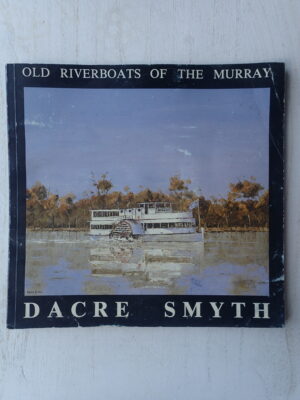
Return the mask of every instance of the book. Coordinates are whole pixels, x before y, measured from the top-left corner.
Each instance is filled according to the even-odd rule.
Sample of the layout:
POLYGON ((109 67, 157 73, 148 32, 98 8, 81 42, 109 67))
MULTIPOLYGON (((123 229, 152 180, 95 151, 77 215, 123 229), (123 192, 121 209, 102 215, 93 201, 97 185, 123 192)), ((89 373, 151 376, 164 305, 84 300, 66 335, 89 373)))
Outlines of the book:
POLYGON ((260 63, 228 65, 95 65, 7 64, 7 93, 10 179, 10 218, 9 279, 7 328, 78 327, 109 325, 130 326, 148 326, 281 327, 284 323, 283 226, 283 165, 284 63, 260 63))

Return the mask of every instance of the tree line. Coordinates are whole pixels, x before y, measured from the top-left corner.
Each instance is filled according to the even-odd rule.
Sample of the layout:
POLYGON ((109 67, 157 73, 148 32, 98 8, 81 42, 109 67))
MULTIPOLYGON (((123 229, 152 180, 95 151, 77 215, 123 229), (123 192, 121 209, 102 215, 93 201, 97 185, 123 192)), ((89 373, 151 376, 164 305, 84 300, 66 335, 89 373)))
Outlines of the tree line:
POLYGON ((37 182, 26 191, 26 224, 29 229, 89 229, 90 210, 97 209, 112 209, 133 208, 140 202, 171 202, 175 211, 184 211, 192 209, 198 227, 200 215, 201 226, 208 228, 268 228, 269 193, 254 177, 229 184, 227 195, 221 198, 200 196, 190 189, 191 179, 183 179, 178 175, 170 176, 168 192, 154 191, 148 188, 140 187, 140 191, 135 193, 126 185, 122 191, 114 191, 112 182, 106 174, 102 174, 98 180, 93 175, 92 180, 93 190, 84 198, 77 200, 73 192, 62 196, 52 193, 41 182, 37 182))

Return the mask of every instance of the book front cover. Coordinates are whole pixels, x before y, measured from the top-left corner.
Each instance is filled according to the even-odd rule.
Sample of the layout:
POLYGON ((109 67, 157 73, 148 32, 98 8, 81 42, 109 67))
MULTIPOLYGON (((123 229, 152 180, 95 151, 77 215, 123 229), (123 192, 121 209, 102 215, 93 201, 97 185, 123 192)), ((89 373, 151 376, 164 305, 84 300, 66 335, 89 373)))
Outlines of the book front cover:
POLYGON ((8 88, 8 121, 10 168, 10 251, 8 313, 8 328, 94 326, 105 325, 150 326, 244 326, 255 327, 282 326, 284 322, 283 289, 283 145, 284 65, 279 63, 236 65, 138 65, 100 66, 11 64, 7 66, 8 88))

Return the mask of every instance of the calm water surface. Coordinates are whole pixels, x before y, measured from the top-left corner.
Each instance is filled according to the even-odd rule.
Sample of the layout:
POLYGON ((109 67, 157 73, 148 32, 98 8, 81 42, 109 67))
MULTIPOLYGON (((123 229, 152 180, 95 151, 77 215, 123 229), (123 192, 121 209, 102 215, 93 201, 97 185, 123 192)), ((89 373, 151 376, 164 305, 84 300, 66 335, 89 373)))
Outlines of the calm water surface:
POLYGON ((95 294, 178 294, 221 295, 269 295, 268 274, 268 232, 206 233, 205 243, 157 242, 142 243, 138 241, 131 242, 109 241, 111 240, 92 241, 84 232, 28 232, 26 247, 26 270, 25 293, 32 295, 72 295, 95 294))

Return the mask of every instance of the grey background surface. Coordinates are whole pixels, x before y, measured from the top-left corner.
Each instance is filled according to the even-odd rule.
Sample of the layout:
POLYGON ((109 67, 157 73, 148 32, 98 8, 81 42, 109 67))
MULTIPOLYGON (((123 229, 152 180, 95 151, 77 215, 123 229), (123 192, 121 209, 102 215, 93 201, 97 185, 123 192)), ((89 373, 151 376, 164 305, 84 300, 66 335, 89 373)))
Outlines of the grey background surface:
POLYGON ((0 290, 0 400, 21 399, 26 400, 47 399, 124 399, 177 399, 232 400, 299 399, 300 342, 299 223, 300 168, 298 164, 300 145, 299 127, 300 121, 300 52, 300 2, 291 0, 207 1, 135 1, 131 0, 49 1, 1 1, 0 6, 0 80, 0 161, 1 165, 0 216, 1 239, 0 244, 1 269, 0 290), (5 73, 4 64, 10 62, 109 64, 132 63, 232 63, 261 61, 285 61, 288 73, 286 130, 288 139, 286 149, 287 193, 286 240, 288 321, 285 329, 143 328, 127 328, 113 327, 8 331, 5 327, 6 310, 8 243, 8 178, 5 73))

